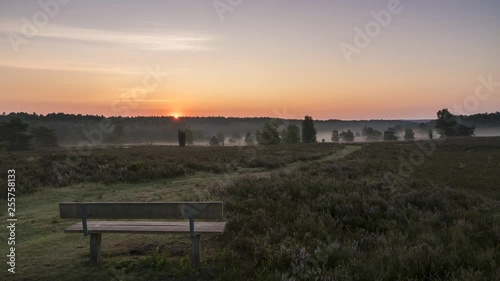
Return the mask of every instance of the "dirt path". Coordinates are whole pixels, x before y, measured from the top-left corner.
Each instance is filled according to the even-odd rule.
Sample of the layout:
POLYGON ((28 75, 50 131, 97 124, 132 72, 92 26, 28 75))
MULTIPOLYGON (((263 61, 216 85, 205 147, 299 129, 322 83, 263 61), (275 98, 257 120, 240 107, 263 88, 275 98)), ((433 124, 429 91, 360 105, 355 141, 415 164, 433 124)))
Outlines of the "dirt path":
MULTIPOLYGON (((226 187, 232 184, 235 180, 245 177, 268 177, 277 172, 281 172, 289 174, 296 170, 301 166, 308 164, 341 159, 349 154, 358 150, 363 146, 349 145, 340 150, 319 159, 306 161, 294 162, 282 167, 269 170, 241 168, 233 172, 218 174, 203 172, 163 180, 159 180, 148 183, 130 184, 114 184, 103 189, 99 187, 96 188, 103 191, 96 191, 101 198, 97 199, 102 201, 102 197, 109 201, 117 201, 138 200, 143 201, 160 200, 171 200, 192 201, 213 200, 209 186, 213 186, 226 187)), ((89 199, 81 196, 80 201, 88 200, 89 199)))
POLYGON ((329 155, 320 159, 316 160, 305 161, 299 162, 295 162, 279 168, 267 171, 261 172, 255 172, 251 175, 260 176, 268 176, 276 172, 283 172, 288 174, 297 169, 302 165, 317 162, 322 162, 326 161, 337 160, 343 158, 349 154, 359 150, 362 146, 357 146, 351 145, 353 146, 346 146, 344 149, 337 151, 331 155, 329 155))
POLYGON ((316 160, 303 161, 291 163, 283 167, 265 171, 252 169, 239 169, 236 171, 219 175, 210 174, 210 175, 205 174, 203 175, 194 175, 188 176, 180 181, 188 182, 190 183, 204 181, 206 184, 208 180, 221 186, 225 186, 229 185, 233 181, 238 178, 249 176, 264 177, 268 177, 274 173, 278 172, 282 172, 288 174, 294 171, 303 165, 312 163, 317 162, 321 162, 341 159, 349 154, 359 150, 362 146, 350 145, 332 154, 316 160))

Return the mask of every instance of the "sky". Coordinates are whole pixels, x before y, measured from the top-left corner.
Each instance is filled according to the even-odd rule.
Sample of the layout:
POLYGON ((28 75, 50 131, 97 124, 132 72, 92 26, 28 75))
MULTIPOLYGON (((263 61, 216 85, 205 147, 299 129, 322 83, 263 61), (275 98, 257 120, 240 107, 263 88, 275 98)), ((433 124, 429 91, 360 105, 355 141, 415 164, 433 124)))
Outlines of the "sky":
POLYGON ((160 0, 156 1, 108 0, 46 0, 34 1, 0 0, 0 112, 34 112, 41 114, 57 112, 121 116, 230 116, 245 117, 262 116, 299 119, 308 114, 315 119, 433 119, 440 108, 447 108, 458 115, 500 111, 500 0, 440 0, 371 0, 359 1, 337 0, 267 0, 160 0))

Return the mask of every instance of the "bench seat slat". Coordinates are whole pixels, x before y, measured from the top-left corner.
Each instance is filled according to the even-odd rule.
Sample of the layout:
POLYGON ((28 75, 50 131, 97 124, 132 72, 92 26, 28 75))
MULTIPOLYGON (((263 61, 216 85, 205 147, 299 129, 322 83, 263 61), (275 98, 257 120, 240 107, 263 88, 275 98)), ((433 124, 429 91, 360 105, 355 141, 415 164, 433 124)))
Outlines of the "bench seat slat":
MULTIPOLYGON (((189 222, 163 222, 141 221, 87 221, 87 228, 89 233, 177 233, 181 234, 185 233, 189 233, 189 222)), ((195 222, 195 232, 201 234, 205 233, 218 234, 223 234, 226 226, 226 222, 195 222)), ((82 233, 83 231, 82 223, 80 222, 72 225, 64 231, 68 233, 82 233)))
POLYGON ((59 203, 60 218, 82 218, 82 205, 86 206, 86 217, 89 219, 186 219, 191 215, 198 219, 222 219, 223 215, 223 202, 74 202, 64 203, 59 203))

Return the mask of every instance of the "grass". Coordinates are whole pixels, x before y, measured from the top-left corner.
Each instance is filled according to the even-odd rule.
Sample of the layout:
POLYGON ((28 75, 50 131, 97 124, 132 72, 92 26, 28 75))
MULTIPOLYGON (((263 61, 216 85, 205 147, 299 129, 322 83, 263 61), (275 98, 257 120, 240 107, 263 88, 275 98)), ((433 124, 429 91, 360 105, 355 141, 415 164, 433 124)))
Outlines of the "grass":
MULTIPOLYGON (((219 174, 234 172, 245 168, 270 169, 281 167, 293 162, 318 159, 332 153, 332 149, 325 146, 288 145, 269 147, 260 146, 204 147, 148 146, 124 148, 100 147, 92 150, 62 149, 50 149, 37 151, 15 152, 0 152, 0 170, 8 170, 15 166, 18 177, 19 193, 29 193, 34 192, 43 187, 54 187, 87 182, 104 183, 133 183, 150 181, 156 179, 173 178, 203 172, 219 174)), ((6 198, 6 189, 0 189, 1 198, 6 198)))
MULTIPOLYGON (((103 235, 103 250, 104 264, 97 269, 88 266, 88 239, 79 234, 65 234, 64 229, 76 221, 66 220, 60 220, 58 212, 58 203, 66 201, 164 201, 187 200, 186 193, 190 190, 196 192, 195 188, 190 184, 186 185, 186 181, 170 182, 165 180, 142 185, 132 184, 116 184, 112 185, 90 184, 79 184, 68 187, 45 189, 37 193, 23 196, 18 199, 17 211, 18 220, 16 229, 17 239, 16 247, 18 259, 17 267, 20 280, 109 280, 120 275, 120 268, 133 262, 145 254, 155 249, 143 249, 147 244, 156 245, 172 242, 175 247, 176 251, 180 251, 178 255, 186 256, 189 252, 189 238, 176 235, 103 235)), ((7 277, 6 273, 2 271, 2 276, 7 277)), ((4 211, 1 219, 6 218, 4 211)))
MULTIPOLYGON (((266 162, 281 163, 271 167, 263 165, 252 166, 243 160, 234 169, 222 174, 202 168, 181 176, 160 178, 140 183, 80 183, 58 188, 45 188, 18 197, 18 273, 15 280, 498 280, 500 276, 500 192, 498 188, 500 160, 500 138, 473 138, 469 139, 453 139, 436 143, 436 151, 420 165, 415 166, 413 174, 389 185, 383 175, 388 171, 397 172, 401 159, 407 158, 417 147, 413 142, 373 143, 345 147, 333 144, 319 144, 308 146, 268 147, 266 151, 276 150, 266 162), (57 203, 64 201, 148 201, 211 200, 224 200, 228 226, 223 236, 202 237, 203 262, 199 270, 192 270, 189 259, 190 241, 186 235, 103 235, 103 265, 94 268, 88 266, 88 239, 76 234, 66 234, 62 231, 73 222, 58 219, 57 203), (307 156, 300 160, 293 155, 298 150, 307 156)), ((226 147, 216 152, 197 150, 200 159, 209 159, 234 148, 226 147)), ((131 156, 117 154, 114 159, 121 161, 131 156)), ((4 271, 0 275, 0 279, 13 278, 4 271)), ((6 214, 2 208, 0 218, 5 220, 6 214)))

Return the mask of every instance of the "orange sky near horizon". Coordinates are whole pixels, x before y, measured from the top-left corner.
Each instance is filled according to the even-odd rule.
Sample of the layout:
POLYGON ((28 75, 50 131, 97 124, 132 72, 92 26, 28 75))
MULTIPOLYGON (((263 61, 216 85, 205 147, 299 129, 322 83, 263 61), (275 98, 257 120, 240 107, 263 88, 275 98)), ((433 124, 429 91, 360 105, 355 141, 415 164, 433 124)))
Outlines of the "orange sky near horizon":
MULTIPOLYGON (((469 110, 463 105, 475 94, 479 76, 492 76, 494 81, 500 81, 500 71, 497 46, 500 40, 496 27, 500 21, 496 15, 500 10, 498 1, 484 1, 476 4, 465 1, 445 1, 433 4, 402 1, 403 13, 393 16, 393 21, 348 63, 339 46, 343 41, 353 45, 354 28, 374 20, 370 12, 385 9, 388 1, 361 2, 357 5, 339 1, 312 1, 309 5, 299 1, 246 3, 220 20, 210 1, 149 1, 145 4, 124 0, 121 5, 102 1, 91 3, 75 0, 60 10, 28 43, 20 45, 20 53, 15 53, 7 36, 0 37, 0 112, 35 112, 41 114, 56 112, 91 114, 110 116, 142 116, 159 115, 300 118, 307 114, 316 119, 433 119, 438 109, 448 108, 457 115, 499 111, 500 105, 498 90, 469 110), (137 97, 129 94, 136 89, 144 89, 145 78, 151 87, 137 97), (113 22, 108 19, 116 13, 121 15, 113 22), (151 69, 159 69, 163 74, 151 74, 151 69)), ((6 34, 19 33, 23 27, 21 19, 39 10, 36 3, 12 1, 0 5, 0 30, 6 34)))

